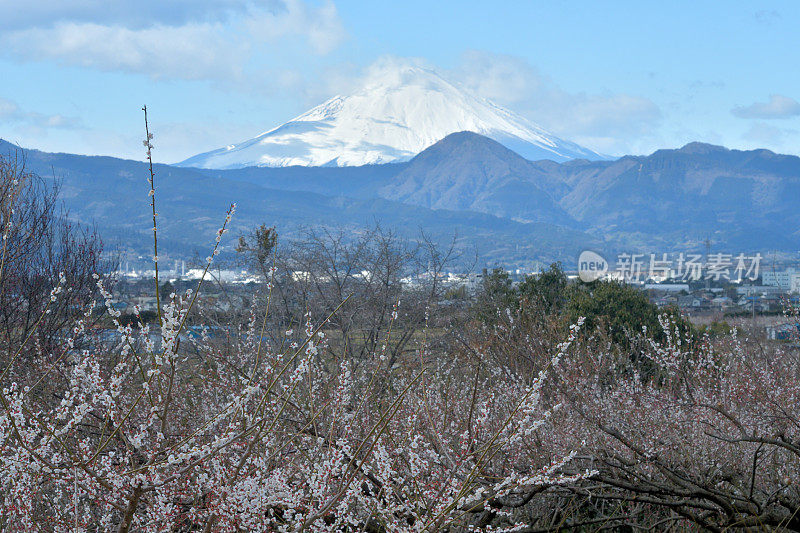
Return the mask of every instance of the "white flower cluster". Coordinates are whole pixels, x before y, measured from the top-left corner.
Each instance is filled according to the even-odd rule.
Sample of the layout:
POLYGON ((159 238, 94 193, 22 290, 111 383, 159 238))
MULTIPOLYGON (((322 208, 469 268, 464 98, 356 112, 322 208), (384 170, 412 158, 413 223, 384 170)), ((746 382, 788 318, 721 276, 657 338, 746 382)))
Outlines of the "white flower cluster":
POLYGON ((59 275, 59 281, 57 285, 51 290, 50 295, 50 302, 57 302, 57 296, 62 293, 67 280, 65 275, 63 271, 59 275))
POLYGON ((154 147, 151 141, 153 140, 154 136, 152 133, 148 133, 147 138, 143 141, 143 145, 145 146, 148 159, 152 159, 152 155, 151 152, 154 147))

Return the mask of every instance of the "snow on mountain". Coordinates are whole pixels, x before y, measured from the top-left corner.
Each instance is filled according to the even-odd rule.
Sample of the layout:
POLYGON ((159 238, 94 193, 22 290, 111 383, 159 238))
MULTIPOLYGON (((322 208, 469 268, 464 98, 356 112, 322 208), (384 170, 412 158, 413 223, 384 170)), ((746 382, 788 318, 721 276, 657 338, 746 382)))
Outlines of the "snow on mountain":
POLYGON ((337 96, 284 124, 243 142, 191 157, 178 165, 206 168, 227 169, 254 166, 354 166, 405 161, 452 133, 462 131, 476 132, 493 139, 528 159, 550 159, 558 162, 576 158, 605 159, 602 155, 555 136, 533 123, 444 79, 433 71, 415 66, 389 68, 371 77, 361 89, 348 96, 337 96))

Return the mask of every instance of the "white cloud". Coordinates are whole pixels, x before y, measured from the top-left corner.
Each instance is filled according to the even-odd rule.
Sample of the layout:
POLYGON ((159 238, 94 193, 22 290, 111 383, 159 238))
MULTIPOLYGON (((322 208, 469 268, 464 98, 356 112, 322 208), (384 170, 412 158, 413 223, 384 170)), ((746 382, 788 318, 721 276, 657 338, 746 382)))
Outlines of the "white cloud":
POLYGON ((777 94, 771 94, 768 102, 757 102, 747 106, 742 106, 736 107, 732 110, 732 114, 740 118, 751 119, 784 119, 794 117, 800 115, 800 103, 794 99, 789 97, 777 94))
MULTIPOLYGON (((0 34, 0 45, 5 55, 24 60, 51 60, 59 63, 110 71, 141 73, 156 78, 225 81, 246 79, 249 64, 276 52, 279 47, 286 47, 285 39, 298 39, 314 53, 324 55, 333 50, 344 38, 345 34, 334 5, 329 2, 313 7, 301 0, 291 0, 255 3, 238 0, 228 0, 218 3, 202 0, 196 4, 183 0, 175 3, 146 1, 139 7, 138 3, 111 2, 110 14, 93 16, 93 13, 107 13, 95 0, 84 0, 78 3, 79 9, 68 10, 53 8, 56 15, 24 25, 25 19, 18 20, 15 28, 0 34)), ((22 9, 24 15, 34 13, 39 8, 22 9)))
POLYGON ((285 9, 276 12, 264 11, 253 13, 246 20, 249 31, 254 38, 273 42, 295 35, 302 35, 315 52, 322 55, 330 53, 340 44, 346 36, 334 3, 328 2, 319 7, 312 7, 299 0, 285 0, 285 9))
POLYGON ((92 23, 80 23, 66 22, 47 29, 36 28, 12 33, 2 40, 7 50, 29 59, 50 59, 61 63, 109 71, 119 71, 144 73, 156 78, 207 79, 236 76, 240 74, 238 58, 248 50, 244 43, 228 39, 219 32, 216 25, 192 23, 178 27, 158 26, 136 30, 115 26, 108 26, 92 23))
POLYGON ((4 13, 0 21, 0 28, 7 30, 16 30, 34 27, 48 27, 65 22, 87 22, 110 25, 121 25, 131 28, 138 28, 150 26, 157 22, 166 25, 180 25, 190 22, 221 21, 237 13, 245 12, 250 5, 256 5, 262 9, 278 10, 282 8, 281 0, 263 0, 254 2, 249 0, 139 0, 135 3, 128 0, 37 0, 33 2, 21 3, 17 0, 0 0, 0 12, 4 13))
POLYGON ((655 128, 661 122, 662 114, 658 106, 649 99, 630 94, 569 92, 561 88, 551 79, 522 59, 511 56, 478 51, 472 51, 464 54, 460 63, 451 73, 460 83, 487 98, 518 112, 547 129, 567 139, 605 153, 621 154, 638 148, 645 139, 653 136, 655 128))
POLYGON ((747 131, 741 136, 746 140, 754 142, 759 146, 769 146, 776 150, 784 148, 797 150, 795 146, 787 146, 788 141, 797 137, 798 131, 793 129, 784 128, 780 128, 765 122, 758 121, 753 123, 747 131))
POLYGON ((59 114, 45 114, 21 109, 16 102, 0 97, 0 121, 8 123, 14 123, 28 128, 47 129, 53 128, 68 129, 73 129, 81 126, 80 120, 73 117, 69 117, 59 114))

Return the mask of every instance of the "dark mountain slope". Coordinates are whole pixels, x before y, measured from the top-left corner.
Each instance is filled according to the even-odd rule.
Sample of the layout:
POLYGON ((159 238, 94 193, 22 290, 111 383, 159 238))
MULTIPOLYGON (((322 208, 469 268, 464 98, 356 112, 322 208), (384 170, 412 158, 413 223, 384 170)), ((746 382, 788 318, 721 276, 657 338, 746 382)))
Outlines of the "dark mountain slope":
POLYGON ((382 196, 389 199, 432 208, 463 209, 493 214, 521 221, 544 221, 570 226, 573 222, 557 203, 558 193, 564 190, 558 180, 551 179, 549 174, 540 172, 528 161, 495 141, 471 132, 460 132, 448 136, 419 154, 394 178, 394 182, 379 190, 382 196))
POLYGON ((660 150, 648 156, 627 156, 613 162, 562 165, 570 170, 564 178, 573 188, 562 200, 561 206, 584 225, 602 233, 649 235, 655 240, 679 245, 702 240, 707 236, 748 248, 759 245, 782 248, 796 246, 800 221, 800 211, 796 207, 800 197, 800 158, 775 154, 767 150, 739 151, 698 143, 692 143, 678 150, 660 150))

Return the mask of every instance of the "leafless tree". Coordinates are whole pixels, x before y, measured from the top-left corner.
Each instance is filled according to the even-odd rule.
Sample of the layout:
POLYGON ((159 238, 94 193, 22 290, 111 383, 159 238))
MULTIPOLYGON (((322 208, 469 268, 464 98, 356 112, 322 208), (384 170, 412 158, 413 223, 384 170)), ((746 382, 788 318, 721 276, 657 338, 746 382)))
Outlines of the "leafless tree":
POLYGON ((376 224, 372 227, 356 230, 321 228, 305 228, 299 238, 283 240, 276 245, 274 228, 260 227, 240 240, 239 251, 243 253, 245 263, 263 276, 269 288, 259 299, 263 306, 269 300, 271 307, 270 327, 266 329, 273 342, 281 343, 287 331, 300 332, 307 313, 312 313, 312 319, 319 319, 338 309, 326 327, 332 352, 341 357, 363 362, 367 356, 382 353, 392 365, 414 346, 413 341, 420 331, 442 315, 434 312, 445 289, 442 278, 455 259, 455 239, 446 247, 441 247, 429 236, 421 231, 418 240, 403 239, 394 231, 376 224))
POLYGON ((0 285, 0 339, 5 357, 10 357, 9 351, 24 345, 26 350, 44 353, 53 350, 58 334, 96 295, 96 274, 106 276, 113 264, 101 257, 103 248, 101 239, 94 228, 71 221, 58 202, 59 184, 56 180, 46 179, 26 170, 24 156, 18 152, 0 157, 0 226, 3 232, 0 285), (59 284, 63 274, 64 296, 50 303, 50 291, 59 284), (48 312, 42 315, 42 310, 49 304, 48 312))

